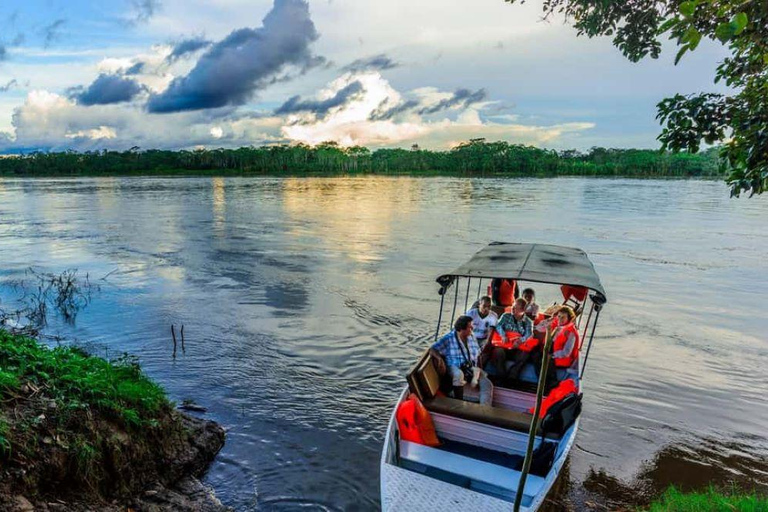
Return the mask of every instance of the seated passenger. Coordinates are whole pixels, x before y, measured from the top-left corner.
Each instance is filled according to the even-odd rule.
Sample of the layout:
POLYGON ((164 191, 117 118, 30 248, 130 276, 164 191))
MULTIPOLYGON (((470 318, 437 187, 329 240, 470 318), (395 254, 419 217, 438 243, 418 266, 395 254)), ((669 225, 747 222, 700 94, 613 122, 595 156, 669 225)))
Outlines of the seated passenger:
POLYGON ((535 322, 539 314, 539 305, 535 301, 535 291, 531 288, 525 288, 522 293, 522 298, 526 300, 527 304, 525 311, 525 313, 529 318, 535 322))
POLYGON ((517 379, 522 368, 531 356, 533 350, 538 346, 539 342, 533 336, 533 323, 525 314, 527 304, 524 298, 519 298, 514 302, 511 313, 504 313, 497 323, 496 332, 502 343, 509 339, 515 339, 510 347, 494 347, 491 358, 496 376, 517 379), (511 368, 508 363, 512 363, 511 368))
POLYGON ((464 315, 459 317, 454 324, 454 329, 440 338, 430 349, 431 353, 437 364, 438 373, 443 374, 447 372, 450 376, 452 382, 454 399, 463 399, 464 386, 476 379, 479 386, 480 404, 492 406, 493 386, 485 373, 480 369, 483 362, 479 347, 472 334, 472 318, 464 315))
MULTIPOLYGON (((561 306, 551 324, 553 331, 552 351, 547 372, 547 382, 546 391, 552 389, 559 381, 555 370, 569 368, 576 363, 578 357, 579 345, 579 335, 578 330, 573 322, 576 316, 574 310, 568 306, 561 306)), ((536 367, 537 375, 540 371, 542 353, 538 352, 537 357, 536 367)))
POLYGON ((498 321, 498 316, 491 309, 491 298, 488 296, 482 296, 476 305, 465 314, 472 318, 474 337, 482 350, 488 340, 498 321))

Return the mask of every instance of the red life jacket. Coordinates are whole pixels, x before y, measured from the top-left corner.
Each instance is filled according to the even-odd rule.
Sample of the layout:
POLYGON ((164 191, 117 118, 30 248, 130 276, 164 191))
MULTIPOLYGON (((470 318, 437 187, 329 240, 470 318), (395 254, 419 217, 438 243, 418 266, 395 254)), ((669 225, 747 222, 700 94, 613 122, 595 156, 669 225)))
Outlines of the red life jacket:
POLYGON ((497 278, 492 280, 488 287, 488 293, 492 298, 494 304, 498 306, 510 306, 514 303, 516 296, 516 281, 511 279, 499 279, 497 278))
POLYGON ((516 349, 525 352, 529 352, 539 345, 539 340, 532 336, 529 339, 515 347, 514 344, 519 342, 521 337, 519 333, 512 331, 505 332, 505 337, 504 341, 499 335, 498 332, 494 330, 491 336, 491 342, 493 346, 508 349, 516 349))
POLYGON ((554 361, 556 367, 565 368, 570 367, 577 358, 579 345, 579 334, 577 328, 572 321, 561 327, 555 336, 553 343, 553 354, 563 349, 565 346, 570 332, 575 336, 575 342, 573 348, 568 356, 560 358, 555 358, 554 361))
MULTIPOLYGON (((551 390, 547 397, 543 400, 539 417, 544 418, 549 408, 572 393, 578 393, 578 390, 573 379, 567 379, 561 382, 560 382, 558 386, 551 390)), ((532 414, 534 413, 534 408, 530 408, 528 412, 532 414)))
POLYGON ((434 447, 439 446, 441 443, 436 434, 434 425, 430 415, 416 395, 412 394, 399 405, 396 413, 396 417, 401 439, 407 441, 434 447))

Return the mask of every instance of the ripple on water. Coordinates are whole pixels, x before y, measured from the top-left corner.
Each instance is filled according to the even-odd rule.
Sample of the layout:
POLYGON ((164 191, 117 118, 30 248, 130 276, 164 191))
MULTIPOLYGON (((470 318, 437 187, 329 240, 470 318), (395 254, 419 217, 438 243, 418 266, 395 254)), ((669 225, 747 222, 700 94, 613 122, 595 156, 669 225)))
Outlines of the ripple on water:
MULTIPOLYGON (((0 189, 0 277, 14 280, 31 264, 52 272, 74 267, 98 277, 113 271, 98 296, 72 327, 52 318, 48 331, 91 343, 96 354, 131 352, 176 401, 192 398, 228 429, 228 443, 206 476, 224 502, 242 510, 370 510, 378 507, 378 461, 382 434, 409 367, 434 337, 439 302, 434 276, 454 267, 490 240, 535 241, 583 247, 592 257, 609 297, 585 375, 584 411, 577 444, 552 499, 584 504, 584 500, 628 506, 671 483, 693 487, 710 480, 766 483, 767 380, 757 378, 768 365, 763 308, 768 272, 767 198, 730 200, 724 184, 704 181, 600 180, 396 179, 114 178, 58 180, 3 180, 0 189), (170 325, 185 325, 186 349, 173 358, 170 325), (572 205, 567 225, 562 224, 562 204, 572 205)), ((535 285, 540 305, 560 298, 556 287, 535 285)), ((9 301, 13 293, 2 286, 0 298, 9 301)), ((450 303, 441 330, 450 326, 450 303)))

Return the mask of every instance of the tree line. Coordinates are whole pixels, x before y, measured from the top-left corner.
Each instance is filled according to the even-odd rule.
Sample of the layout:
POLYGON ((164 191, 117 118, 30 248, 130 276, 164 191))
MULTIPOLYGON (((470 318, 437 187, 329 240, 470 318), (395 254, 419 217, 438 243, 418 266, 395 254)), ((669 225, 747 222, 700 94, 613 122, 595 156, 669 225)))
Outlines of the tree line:
POLYGON ((489 176, 592 176, 689 177, 721 176, 722 172, 717 149, 713 148, 698 154, 661 152, 656 150, 592 148, 584 152, 573 150, 559 151, 503 142, 488 142, 484 139, 472 139, 446 151, 424 150, 415 145, 408 149, 377 149, 373 151, 361 146, 343 147, 331 141, 314 146, 302 144, 244 147, 237 149, 145 150, 135 147, 127 151, 37 152, 0 158, 0 174, 28 176, 43 175, 94 175, 198 173, 243 173, 279 175, 326 174, 391 174, 489 176))

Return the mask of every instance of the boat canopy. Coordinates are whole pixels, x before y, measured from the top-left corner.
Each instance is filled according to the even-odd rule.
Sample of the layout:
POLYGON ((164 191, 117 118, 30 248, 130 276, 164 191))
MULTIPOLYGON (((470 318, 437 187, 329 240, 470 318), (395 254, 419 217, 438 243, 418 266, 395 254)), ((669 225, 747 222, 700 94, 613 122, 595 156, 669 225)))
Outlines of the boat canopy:
POLYGON ((458 277, 477 278, 504 278, 517 280, 562 285, 567 285, 587 288, 597 293, 604 303, 607 299, 606 294, 593 265, 584 251, 576 248, 542 244, 493 242, 474 255, 471 259, 452 272, 439 276, 436 281, 445 289, 458 277))

